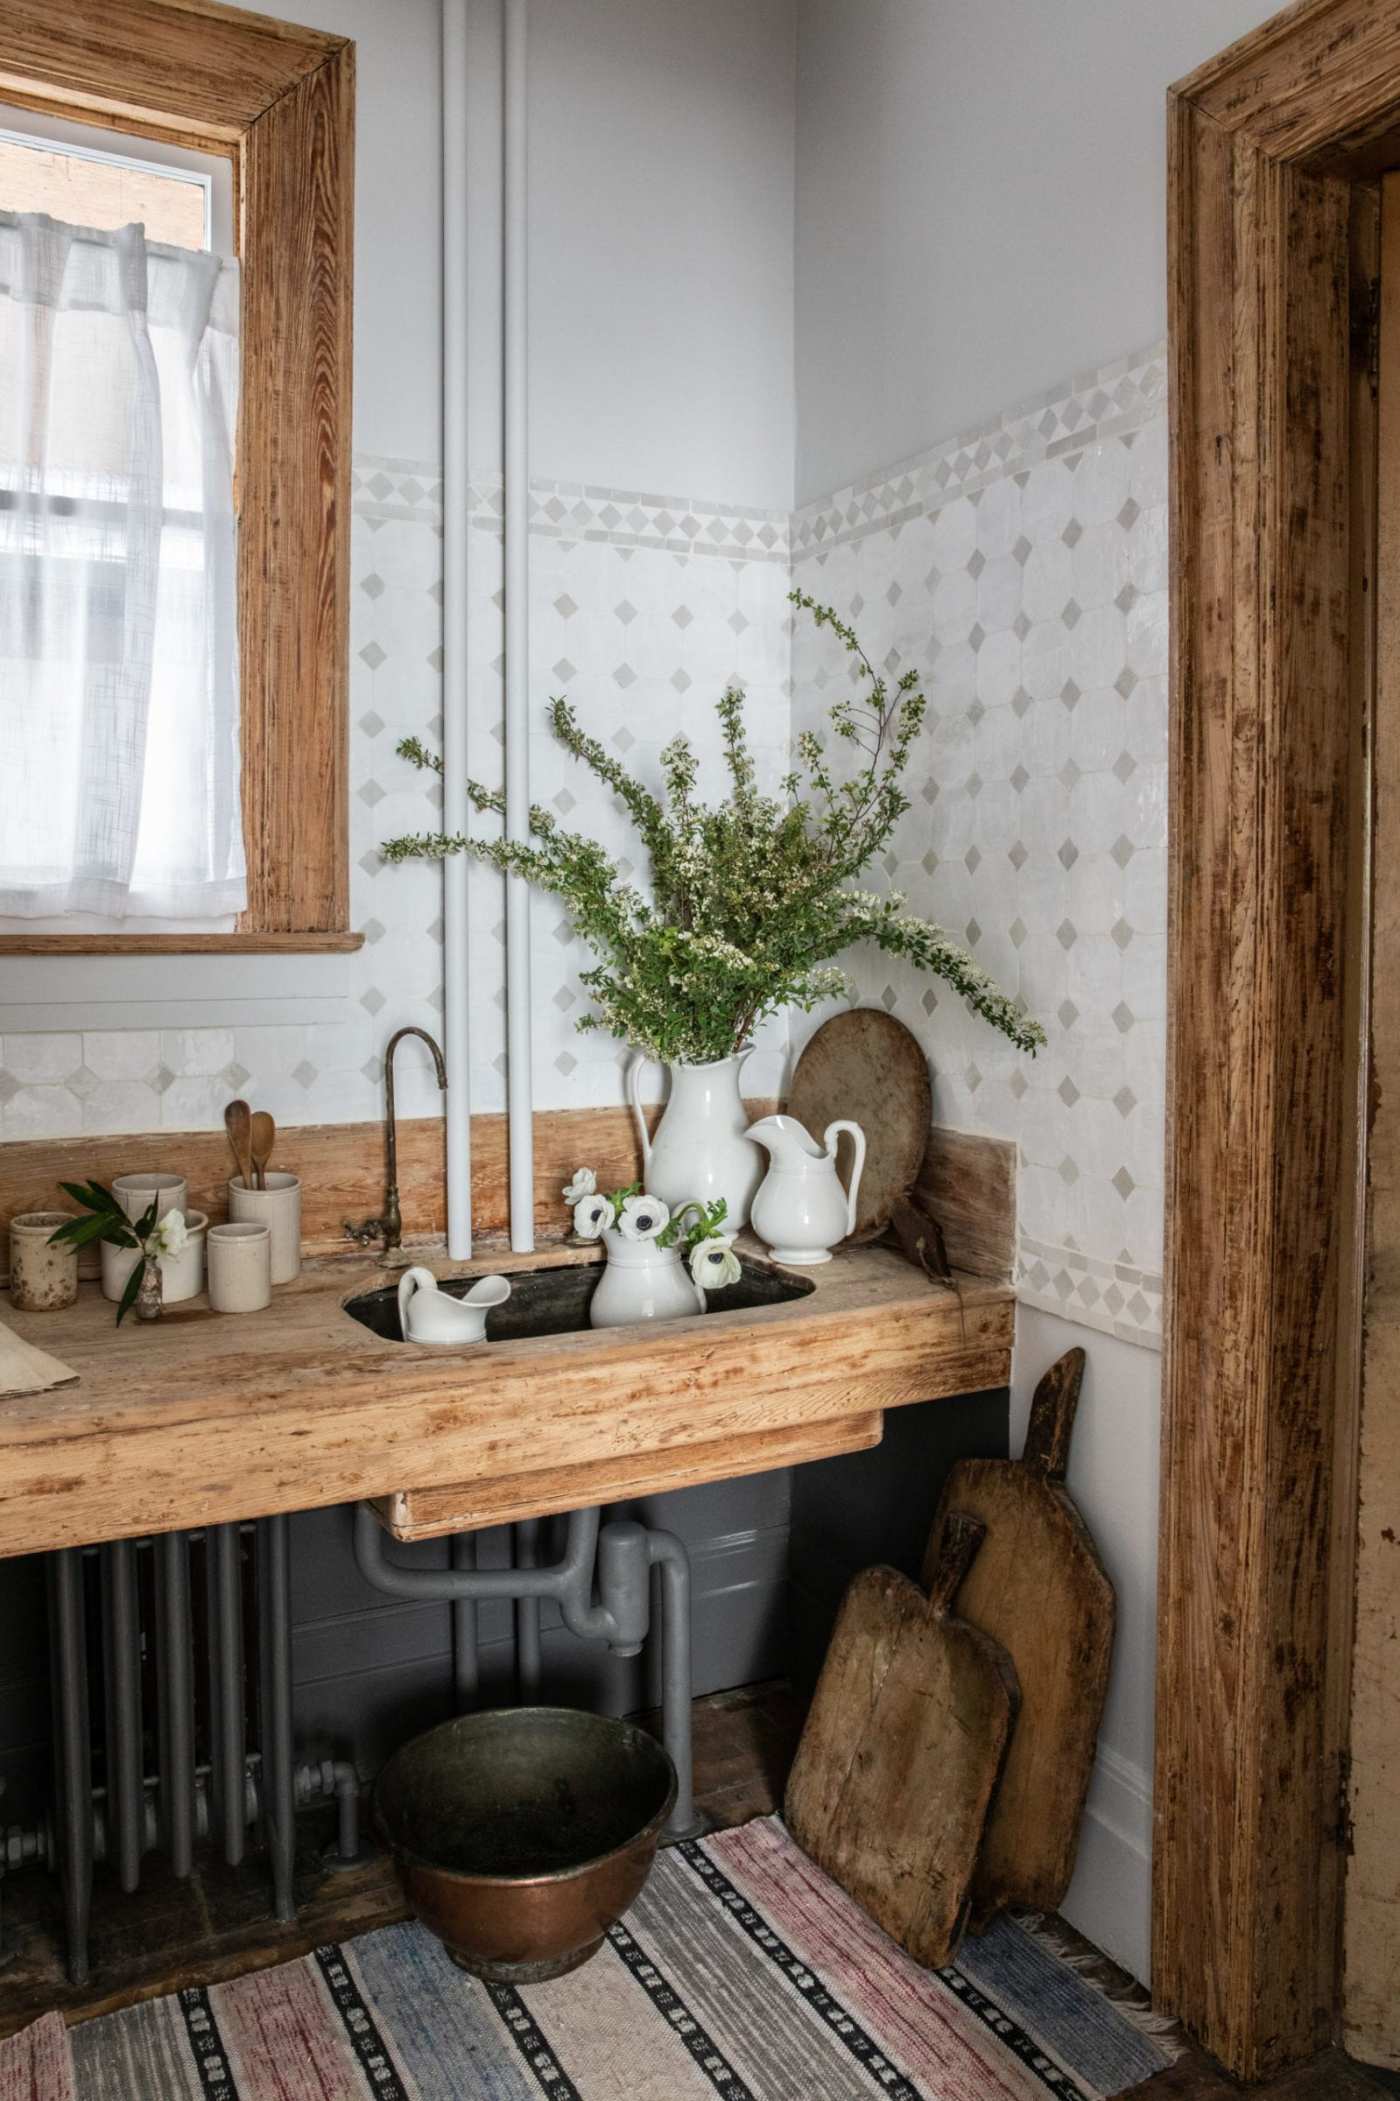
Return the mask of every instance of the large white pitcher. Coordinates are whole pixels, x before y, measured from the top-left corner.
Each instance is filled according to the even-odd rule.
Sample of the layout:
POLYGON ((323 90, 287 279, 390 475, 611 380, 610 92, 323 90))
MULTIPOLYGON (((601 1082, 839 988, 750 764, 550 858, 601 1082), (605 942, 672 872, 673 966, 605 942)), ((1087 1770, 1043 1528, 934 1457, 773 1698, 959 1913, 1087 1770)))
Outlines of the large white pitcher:
POLYGON ((759 1151, 745 1135, 748 1121, 739 1086, 739 1075, 748 1051, 702 1065, 672 1064, 670 1094, 654 1139, 648 1133, 640 1096, 640 1080, 647 1056, 636 1052, 628 1068, 628 1091, 643 1158, 643 1179, 646 1190, 674 1209, 689 1198, 709 1205, 722 1198, 727 1207, 723 1230, 734 1233, 746 1224, 764 1164, 759 1151))

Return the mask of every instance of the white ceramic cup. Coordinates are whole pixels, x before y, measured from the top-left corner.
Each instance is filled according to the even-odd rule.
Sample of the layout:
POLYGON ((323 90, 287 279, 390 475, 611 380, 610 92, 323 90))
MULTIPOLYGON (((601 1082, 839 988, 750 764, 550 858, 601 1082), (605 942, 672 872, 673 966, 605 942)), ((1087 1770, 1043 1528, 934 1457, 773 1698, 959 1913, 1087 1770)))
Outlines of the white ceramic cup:
MULTIPOLYGON (((207 1213, 187 1210, 184 1214, 187 1231, 186 1243, 178 1253, 159 1256, 163 1304, 168 1306, 196 1297, 203 1288, 205 1259, 205 1234, 208 1223, 207 1213)), ((101 1273, 103 1294, 109 1301, 119 1301, 139 1257, 137 1250, 104 1241, 101 1245, 101 1273)))
POLYGON ((145 1172, 124 1174, 116 1177, 112 1184, 113 1193, 126 1217, 134 1223, 145 1213, 154 1198, 158 1199, 157 1219, 162 1218, 173 1208, 185 1214, 187 1207, 188 1187, 186 1178, 173 1172, 145 1172))
POLYGON ((250 1222, 232 1222, 209 1227, 206 1236, 209 1302, 213 1310, 223 1313, 245 1313, 267 1308, 271 1297, 271 1235, 268 1225, 250 1222))
POLYGON ((264 1190, 246 1187, 241 1176, 232 1177, 227 1184, 229 1220, 268 1225, 271 1236, 271 1280, 274 1285, 290 1282, 299 1274, 301 1257, 301 1181, 296 1175, 286 1172, 268 1171, 264 1190))

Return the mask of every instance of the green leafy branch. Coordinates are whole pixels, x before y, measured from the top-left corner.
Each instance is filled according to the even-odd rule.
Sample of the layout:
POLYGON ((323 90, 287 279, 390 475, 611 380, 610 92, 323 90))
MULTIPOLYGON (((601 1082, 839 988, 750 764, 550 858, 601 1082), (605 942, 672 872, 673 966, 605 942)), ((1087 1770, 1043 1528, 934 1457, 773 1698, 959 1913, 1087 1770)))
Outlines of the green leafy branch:
MULTIPOLYGON (((872 665, 853 628, 805 592, 792 591, 790 601, 838 640, 851 659, 853 691, 828 710, 832 737, 857 763, 846 773, 814 730, 795 739, 795 760, 778 797, 761 794, 745 725, 743 690, 731 683, 716 704, 731 794, 713 808, 696 801, 697 760, 685 734, 674 737, 660 755, 664 797, 658 798, 581 726, 566 699, 550 702, 550 725, 565 748, 619 798, 649 852, 652 882, 646 897, 601 844, 561 828, 552 811, 533 805, 524 840, 426 832, 390 840, 381 850, 387 860, 440 859, 462 852, 559 897, 597 961, 580 975, 592 1001, 578 1028, 602 1029, 666 1062, 703 1063, 733 1055, 766 1017, 789 1007, 806 1011, 850 991, 833 959, 856 942, 869 941, 947 982, 986 1023, 1033 1055, 1045 1032, 946 931, 907 912, 902 897, 870 895, 848 888, 887 847, 910 802, 901 785, 927 710, 917 673, 909 668, 892 684, 872 665)), ((504 816, 505 795, 469 779, 467 797, 478 813, 504 816)), ((408 763, 441 774, 443 762, 414 737, 397 746, 408 763)))

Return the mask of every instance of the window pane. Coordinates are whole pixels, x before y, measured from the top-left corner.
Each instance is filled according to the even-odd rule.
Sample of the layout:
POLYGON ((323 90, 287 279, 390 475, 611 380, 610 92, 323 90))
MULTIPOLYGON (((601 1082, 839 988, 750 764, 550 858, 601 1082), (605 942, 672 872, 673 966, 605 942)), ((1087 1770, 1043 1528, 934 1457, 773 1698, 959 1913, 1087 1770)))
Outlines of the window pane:
POLYGON ((204 183, 157 169, 82 155, 56 147, 23 143, 0 137, 0 208, 24 212, 42 211, 69 224, 110 230, 135 222, 144 223, 147 239, 196 250, 206 248, 206 191, 204 183))

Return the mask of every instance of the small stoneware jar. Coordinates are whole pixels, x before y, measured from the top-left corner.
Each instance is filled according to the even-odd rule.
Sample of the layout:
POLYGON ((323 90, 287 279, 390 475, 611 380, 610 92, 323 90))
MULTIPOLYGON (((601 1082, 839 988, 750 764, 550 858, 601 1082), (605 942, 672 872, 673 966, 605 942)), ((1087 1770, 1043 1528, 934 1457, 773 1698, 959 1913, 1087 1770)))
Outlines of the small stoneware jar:
POLYGON ((290 1282, 299 1274, 301 1258, 301 1182, 297 1176, 288 1172, 267 1171, 264 1189, 246 1187, 241 1176, 232 1177, 227 1184, 229 1220, 268 1225, 271 1238, 271 1280, 274 1285, 290 1282))
POLYGON ((57 1211, 18 1213, 9 1223, 9 1267, 11 1298, 16 1308, 25 1311, 59 1310, 75 1304, 78 1294, 78 1251, 69 1243, 49 1244, 52 1232, 69 1222, 73 1214, 57 1211))
POLYGON ((186 1212, 188 1191, 186 1178, 173 1172, 145 1172, 124 1174, 116 1177, 112 1184, 113 1193, 126 1217, 134 1223, 142 1217, 154 1198, 158 1201, 157 1219, 163 1218, 170 1209, 186 1212))
POLYGON ((267 1308, 271 1297, 271 1237, 268 1225, 248 1222, 232 1222, 210 1227, 206 1234, 207 1287, 211 1309, 223 1313, 245 1313, 267 1308))
MULTIPOLYGON (((197 1297, 203 1286, 207 1213, 187 1210, 184 1214, 187 1236, 185 1243, 178 1253, 161 1255, 158 1259, 162 1288, 162 1303, 168 1306, 197 1297)), ((105 1241, 101 1244, 102 1290, 108 1300, 119 1302, 132 1269, 140 1258, 137 1250, 105 1241)))

